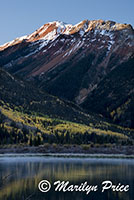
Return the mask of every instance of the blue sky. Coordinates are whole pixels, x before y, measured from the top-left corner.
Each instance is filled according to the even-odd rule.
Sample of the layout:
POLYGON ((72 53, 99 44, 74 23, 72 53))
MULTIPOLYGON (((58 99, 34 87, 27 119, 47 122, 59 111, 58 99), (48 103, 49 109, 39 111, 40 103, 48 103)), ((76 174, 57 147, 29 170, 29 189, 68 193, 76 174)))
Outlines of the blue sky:
POLYGON ((50 21, 60 20, 65 22, 75 24, 85 19, 91 20, 96 19, 113 20, 120 23, 126 23, 134 25, 134 0, 76 0, 20 0, 1 0, 0 3, 0 44, 7 42, 21 36, 26 35, 31 33, 44 24, 50 21))

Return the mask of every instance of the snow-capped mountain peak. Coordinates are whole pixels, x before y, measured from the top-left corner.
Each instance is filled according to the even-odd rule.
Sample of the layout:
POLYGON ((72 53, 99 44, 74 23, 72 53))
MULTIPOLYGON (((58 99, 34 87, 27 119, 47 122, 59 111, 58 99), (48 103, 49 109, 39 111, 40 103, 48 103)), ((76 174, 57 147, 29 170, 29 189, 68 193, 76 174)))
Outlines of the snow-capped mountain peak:
POLYGON ((89 33, 94 31, 95 33, 99 33, 103 35, 108 35, 108 32, 119 31, 120 30, 132 31, 133 29, 131 25, 124 24, 120 24, 112 21, 96 20, 83 20, 75 25, 69 24, 59 21, 55 21, 47 23, 42 26, 34 32, 32 34, 17 38, 16 39, 1 46, 0 45, 0 50, 2 50, 10 46, 15 45, 25 40, 28 42, 34 42, 40 40, 45 41, 48 45, 49 41, 51 41, 55 40, 59 35, 72 35, 79 32, 81 37, 86 33, 89 33))

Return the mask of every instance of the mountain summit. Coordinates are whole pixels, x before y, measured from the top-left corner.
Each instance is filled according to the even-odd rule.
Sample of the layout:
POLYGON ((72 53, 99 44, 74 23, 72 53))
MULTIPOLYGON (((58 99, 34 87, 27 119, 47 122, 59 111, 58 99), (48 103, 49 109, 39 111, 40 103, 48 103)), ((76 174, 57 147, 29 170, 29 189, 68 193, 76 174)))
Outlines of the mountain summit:
POLYGON ((109 35, 108 32, 123 30, 128 31, 126 30, 130 30, 132 31, 133 29, 131 25, 123 24, 116 23, 112 21, 94 20, 93 21, 85 20, 73 26, 72 24, 67 24, 63 22, 59 21, 50 22, 46 24, 45 24, 34 32, 32 34, 24 36, 17 38, 16 39, 1 46, 0 45, 0 50, 2 50, 10 46, 15 45, 25 40, 28 42, 32 42, 40 40, 43 40, 47 42, 42 46, 42 47, 46 45, 50 42, 54 40, 60 35, 62 34, 67 35, 72 35, 76 33, 79 33, 82 37, 85 33, 93 31, 99 33, 103 35, 109 35))
POLYGON ((83 107, 88 111, 100 113, 112 119, 113 121, 125 126, 133 127, 134 112, 133 109, 133 87, 134 71, 134 31, 131 25, 125 24, 120 24, 112 21, 96 20, 85 20, 75 25, 68 24, 58 21, 51 22, 44 25, 31 34, 30 35, 18 38, 1 46, 0 47, 0 66, 11 73, 19 76, 31 81, 32 80, 39 88, 44 90, 51 94, 55 95, 61 98, 73 101, 83 107))

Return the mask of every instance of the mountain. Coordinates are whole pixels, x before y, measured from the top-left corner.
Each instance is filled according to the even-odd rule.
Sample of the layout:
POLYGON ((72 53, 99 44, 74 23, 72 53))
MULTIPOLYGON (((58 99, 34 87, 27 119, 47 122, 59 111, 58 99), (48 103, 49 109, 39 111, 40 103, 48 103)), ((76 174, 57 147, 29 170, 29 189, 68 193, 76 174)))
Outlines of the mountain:
MULTIPOLYGON (((96 122, 94 117, 84 113, 82 109, 78 106, 73 103, 66 101, 61 100, 58 98, 50 95, 42 91, 28 83, 20 80, 13 76, 9 73, 2 69, 0 69, 0 104, 1 106, 5 105, 9 105, 11 109, 16 109, 21 112, 31 113, 34 112, 38 114, 42 114, 50 117, 62 119, 81 123, 88 124, 92 121, 96 122)), ((100 118, 102 117, 97 117, 100 118)))
POLYGON ((88 114, 84 113, 82 109, 76 105, 72 103, 67 101, 63 101, 58 98, 45 93, 29 83, 24 82, 13 76, 4 70, 0 68, 0 145, 6 144, 22 144, 35 145, 35 146, 46 143, 71 144, 90 144, 94 143, 103 144, 111 143, 122 144, 133 144, 134 132, 129 129, 124 129, 121 127, 111 124, 99 115, 92 114, 88 114))
POLYGON ((134 49, 134 31, 131 25, 125 24, 120 24, 112 21, 96 20, 85 20, 75 25, 67 24, 57 21, 51 22, 44 25, 33 33, 27 36, 22 37, 0 46, 0 66, 9 72, 33 83, 42 90, 46 91, 50 94, 54 95, 66 100, 72 101, 84 108, 88 113, 90 111, 103 114, 106 117, 110 118, 115 122, 124 126, 130 127, 134 127, 133 120, 134 116, 133 103, 133 81, 134 75, 133 71, 134 65, 133 61, 134 49))
POLYGON ((86 100, 82 105, 85 109, 96 112, 97 113, 101 113, 105 116, 112 119, 113 121, 114 122, 119 124, 123 126, 134 128, 134 56, 132 56, 128 61, 124 62, 121 64, 116 68, 111 71, 111 73, 106 76, 97 86, 88 96, 86 100))

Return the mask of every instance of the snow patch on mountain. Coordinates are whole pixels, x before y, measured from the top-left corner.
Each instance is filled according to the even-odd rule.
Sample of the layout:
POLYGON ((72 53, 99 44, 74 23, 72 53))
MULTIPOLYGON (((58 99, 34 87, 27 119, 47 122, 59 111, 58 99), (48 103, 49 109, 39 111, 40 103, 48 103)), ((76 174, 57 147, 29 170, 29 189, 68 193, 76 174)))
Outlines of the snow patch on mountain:
POLYGON ((7 47, 12 45, 16 43, 25 39, 27 39, 27 35, 24 36, 23 36, 16 38, 16 39, 9 42, 5 43, 2 45, 0 47, 7 47))

